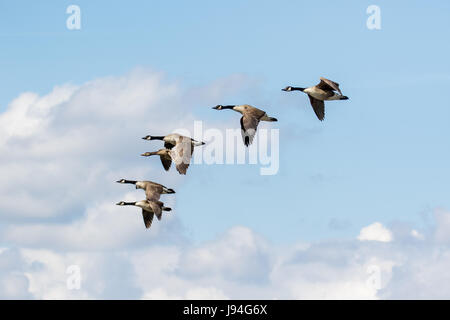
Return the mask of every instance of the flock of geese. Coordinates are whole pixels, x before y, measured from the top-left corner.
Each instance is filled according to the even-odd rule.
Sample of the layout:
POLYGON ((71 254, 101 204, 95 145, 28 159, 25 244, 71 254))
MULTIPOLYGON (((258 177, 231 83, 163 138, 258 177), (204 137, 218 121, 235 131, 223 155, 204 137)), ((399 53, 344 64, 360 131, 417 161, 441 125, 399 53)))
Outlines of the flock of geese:
MULTIPOLYGON (((173 161, 179 174, 185 175, 190 163, 194 148, 206 144, 188 137, 173 133, 164 136, 154 136, 148 135, 142 138, 145 140, 161 140, 165 143, 163 148, 153 152, 146 152, 140 155, 145 157, 154 156, 159 156, 163 167, 167 172, 170 168, 173 161)), ((142 189, 145 191, 146 199, 141 201, 131 202, 120 201, 117 205, 122 206, 135 206, 141 208, 145 226, 149 229, 156 214, 157 219, 161 220, 163 211, 171 211, 171 208, 165 207, 163 202, 160 201, 161 194, 174 194, 175 191, 160 184, 150 181, 138 181, 122 179, 115 182, 123 184, 134 184, 136 189, 142 189)), ((281 90, 288 92, 295 91, 301 91, 308 95, 311 105, 318 119, 323 122, 325 115, 325 110, 324 101, 331 100, 346 100, 349 98, 343 95, 339 87, 338 83, 321 77, 319 84, 306 88, 288 86, 281 90)), ((241 131, 244 144, 248 147, 251 144, 256 133, 257 127, 260 121, 275 122, 276 118, 271 117, 264 111, 249 105, 218 105, 212 109, 219 110, 231 109, 242 114, 240 121, 241 131)))

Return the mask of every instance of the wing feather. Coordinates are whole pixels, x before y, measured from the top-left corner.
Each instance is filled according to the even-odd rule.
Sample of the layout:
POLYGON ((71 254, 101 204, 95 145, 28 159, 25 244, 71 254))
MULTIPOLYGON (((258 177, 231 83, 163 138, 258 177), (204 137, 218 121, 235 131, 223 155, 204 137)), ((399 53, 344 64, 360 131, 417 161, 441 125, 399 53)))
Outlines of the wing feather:
POLYGON ((142 208, 142 213, 145 226, 147 229, 151 227, 154 215, 154 213, 152 212, 147 211, 143 209, 142 208))
POLYGON ((160 199, 160 196, 163 190, 162 186, 160 186, 156 184, 148 184, 145 190, 147 200, 152 201, 156 201, 160 199))
POLYGON ((253 142, 254 137, 256 133, 257 127, 259 123, 259 119, 250 115, 245 114, 240 120, 242 137, 245 145, 248 146, 253 142))
POLYGON ((163 203, 159 201, 148 201, 148 203, 154 214, 157 216, 158 220, 161 220, 161 216, 163 203))
POLYGON ((162 164, 166 172, 167 171, 170 169, 172 161, 170 157, 169 156, 161 155, 160 158, 162 164))
POLYGON ((325 116, 325 112, 324 101, 316 99, 309 95, 308 95, 311 104, 314 111, 316 115, 320 121, 323 121, 325 116))
POLYGON ((320 77, 320 83, 316 86, 319 88, 324 90, 328 90, 337 91, 341 96, 342 94, 342 93, 339 87, 339 84, 326 78, 320 77))
POLYGON ((181 174, 186 174, 187 169, 188 169, 193 151, 193 147, 190 138, 182 137, 181 136, 176 145, 170 152, 170 155, 172 159, 176 166, 177 171, 181 174))

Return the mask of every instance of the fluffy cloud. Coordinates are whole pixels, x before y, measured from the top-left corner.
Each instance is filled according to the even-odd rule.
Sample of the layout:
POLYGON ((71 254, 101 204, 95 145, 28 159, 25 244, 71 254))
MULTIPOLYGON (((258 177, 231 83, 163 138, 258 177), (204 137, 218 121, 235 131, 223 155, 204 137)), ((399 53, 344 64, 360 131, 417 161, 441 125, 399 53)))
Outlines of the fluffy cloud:
MULTIPOLYGON (((121 176, 136 177, 146 176, 161 177, 161 164, 157 160, 138 157, 142 152, 161 146, 138 139, 147 134, 163 134, 181 128, 192 129, 195 117, 191 114, 197 104, 208 106, 220 100, 223 96, 248 87, 252 82, 243 76, 236 75, 221 79, 206 86, 186 89, 173 82, 168 82, 161 73, 138 69, 123 76, 97 79, 77 86, 71 85, 57 86, 49 93, 43 96, 28 92, 22 94, 10 103, 6 111, 0 114, 0 175, 8 181, 0 184, 0 220, 15 221, 59 221, 81 216, 85 208, 89 207, 108 196, 121 194, 112 182, 121 176)), ((178 183, 181 179, 178 174, 164 173, 164 182, 169 185, 178 183)))
MULTIPOLYGON (((8 183, 0 184, 0 219, 32 221, 36 219, 69 216, 75 212, 81 214, 84 205, 88 206, 112 192, 112 181, 121 174, 147 175, 157 168, 143 162, 138 156, 144 146, 139 144, 138 138, 149 131, 156 132, 164 132, 191 120, 191 116, 184 111, 179 101, 181 95, 174 84, 164 85, 161 74, 141 71, 135 71, 122 77, 101 79, 89 82, 80 86, 69 86, 55 87, 51 93, 41 97, 32 93, 25 93, 21 95, 10 104, 6 112, 0 115, 0 151, 3 155, 0 161, 0 173, 2 177, 7 177, 8 183), (169 118, 168 104, 177 112, 169 118)), ((178 180, 172 176, 172 183, 178 180)))
MULTIPOLYGON (((327 241, 278 246, 270 243, 262 236, 243 226, 235 226, 217 238, 200 244, 192 244, 175 214, 167 213, 161 222, 155 221, 151 232, 144 232, 141 213, 133 208, 120 208, 113 204, 119 200, 132 200, 143 194, 113 182, 120 177, 151 177, 175 189, 182 181, 179 175, 173 172, 161 174, 160 162, 137 157, 149 144, 138 139, 149 132, 163 133, 176 128, 191 128, 195 116, 189 112, 197 101, 209 107, 228 94, 255 85, 248 79, 239 75, 219 80, 203 88, 186 89, 175 83, 169 83, 162 74, 144 70, 137 70, 124 76, 99 79, 78 86, 70 85, 55 87, 51 93, 42 96, 32 93, 24 93, 14 100, 0 116, 0 173, 4 179, 0 186, 0 219, 2 227, 0 238, 0 298, 75 299, 118 298, 167 299, 272 299, 347 298, 366 299, 389 298, 450 298, 450 290, 441 284, 449 281, 446 271, 450 265, 450 213, 439 209, 435 215, 435 225, 429 230, 421 231, 405 226, 388 228, 377 222, 361 229, 357 239, 342 241, 327 241), (67 288, 69 266, 79 266, 81 273, 81 289, 67 288)), ((175 197, 168 195, 163 197, 167 205, 176 207, 175 197)))
POLYGON ((15 249, 7 250, 9 249, 1 249, 0 252, 0 298, 13 299, 24 299, 31 298, 32 296, 29 291, 29 281, 24 272, 25 262, 20 252, 15 249))
POLYGON ((362 229, 361 229, 360 233, 357 238, 361 241, 372 241, 389 242, 393 240, 392 232, 388 229, 384 227, 381 223, 377 222, 374 223, 362 229))
MULTIPOLYGON (((32 297, 42 299, 117 298, 168 299, 225 299, 229 298, 244 299, 354 299, 405 298, 450 298, 450 289, 441 285, 449 281, 446 271, 450 264, 450 247, 444 242, 438 242, 434 239, 406 242, 361 241, 357 240, 329 241, 280 247, 269 243, 265 239, 248 228, 237 226, 211 241, 195 245, 184 242, 156 243, 117 250, 71 250, 64 252, 46 249, 3 249, 0 255, 0 267, 7 272, 0 280, 4 287, 0 293, 4 297, 32 297), (82 282, 80 290, 69 290, 66 285, 68 277, 67 268, 72 265, 80 266, 82 282)), ((443 227, 437 224, 429 233, 436 236, 443 227)), ((435 216, 448 218, 450 213, 441 212, 435 216)))

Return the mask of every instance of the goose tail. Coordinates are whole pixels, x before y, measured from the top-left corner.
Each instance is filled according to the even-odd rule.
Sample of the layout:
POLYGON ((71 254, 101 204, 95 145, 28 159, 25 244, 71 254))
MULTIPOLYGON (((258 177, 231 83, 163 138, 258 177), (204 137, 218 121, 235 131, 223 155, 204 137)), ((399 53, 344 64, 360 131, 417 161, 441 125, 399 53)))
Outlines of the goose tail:
POLYGON ((176 193, 174 189, 169 188, 165 188, 164 191, 164 192, 168 194, 172 194, 176 193))

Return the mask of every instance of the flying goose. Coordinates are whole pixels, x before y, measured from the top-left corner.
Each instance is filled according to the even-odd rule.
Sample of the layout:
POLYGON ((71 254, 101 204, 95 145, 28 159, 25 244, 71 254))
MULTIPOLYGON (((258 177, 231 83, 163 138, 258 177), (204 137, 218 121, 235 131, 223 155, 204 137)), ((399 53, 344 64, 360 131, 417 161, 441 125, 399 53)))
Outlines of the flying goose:
POLYGON ((148 181, 136 181, 130 180, 122 179, 115 182, 125 184, 134 184, 137 189, 141 189, 145 190, 146 198, 148 205, 152 208, 153 214, 154 212, 157 216, 160 220, 162 208, 165 204, 159 201, 161 194, 171 194, 176 192, 172 189, 169 189, 162 185, 154 182, 148 181))
POLYGON ((242 137, 245 145, 249 146, 252 142, 256 133, 257 127, 260 121, 266 121, 271 122, 278 121, 276 118, 270 117, 267 115, 265 111, 259 109, 249 105, 230 105, 226 106, 220 105, 212 108, 218 110, 231 109, 242 114, 243 115, 240 120, 242 137))
POLYGON ((157 201, 160 199, 160 195, 163 194, 171 194, 175 193, 175 191, 164 186, 160 184, 150 181, 138 181, 122 179, 115 182, 125 184, 134 184, 136 188, 137 189, 141 189, 145 190, 145 192, 147 200, 152 201, 157 201))
POLYGON ((281 90, 290 92, 291 91, 301 91, 307 94, 310 100, 313 109, 316 115, 320 121, 323 121, 325 116, 324 100, 345 100, 350 99, 346 96, 343 96, 341 91, 339 88, 339 84, 335 82, 322 77, 320 77, 320 83, 314 86, 306 88, 288 86, 281 90))
POLYGON ((172 161, 175 163, 177 171, 181 174, 185 175, 190 163, 190 161, 193 151, 191 144, 186 140, 188 142, 182 143, 177 145, 171 149, 161 149, 155 152, 146 152, 140 155, 146 157, 155 155, 159 155, 163 166, 166 171, 168 171, 171 165, 172 161))
POLYGON ((163 136, 154 136, 148 135, 142 138, 142 139, 147 140, 160 140, 164 141, 164 147, 168 149, 171 149, 177 145, 181 141, 187 140, 191 142, 192 146, 198 146, 203 145, 206 143, 197 141, 189 137, 183 136, 179 134, 175 133, 174 133, 163 136))
POLYGON ((144 223, 146 228, 150 228, 151 225, 153 220, 155 213, 159 221, 160 220, 161 220, 162 211, 171 211, 171 208, 165 207, 163 206, 162 202, 157 202, 160 206, 161 210, 157 214, 153 209, 154 205, 153 207, 150 201, 144 200, 140 200, 142 201, 132 202, 126 202, 122 201, 117 203, 116 205, 123 206, 136 206, 142 208, 142 213, 144 221, 144 223))
POLYGON ((164 145, 165 149, 161 149, 155 152, 147 152, 141 155, 144 156, 159 155, 165 170, 168 171, 171 165, 171 161, 175 162, 176 168, 179 173, 185 175, 188 167, 189 167, 191 157, 193 153, 195 146, 200 146, 205 144, 204 142, 200 142, 188 137, 179 134, 174 133, 164 136, 152 136, 148 135, 141 139, 148 140, 160 140, 164 141, 164 145))

